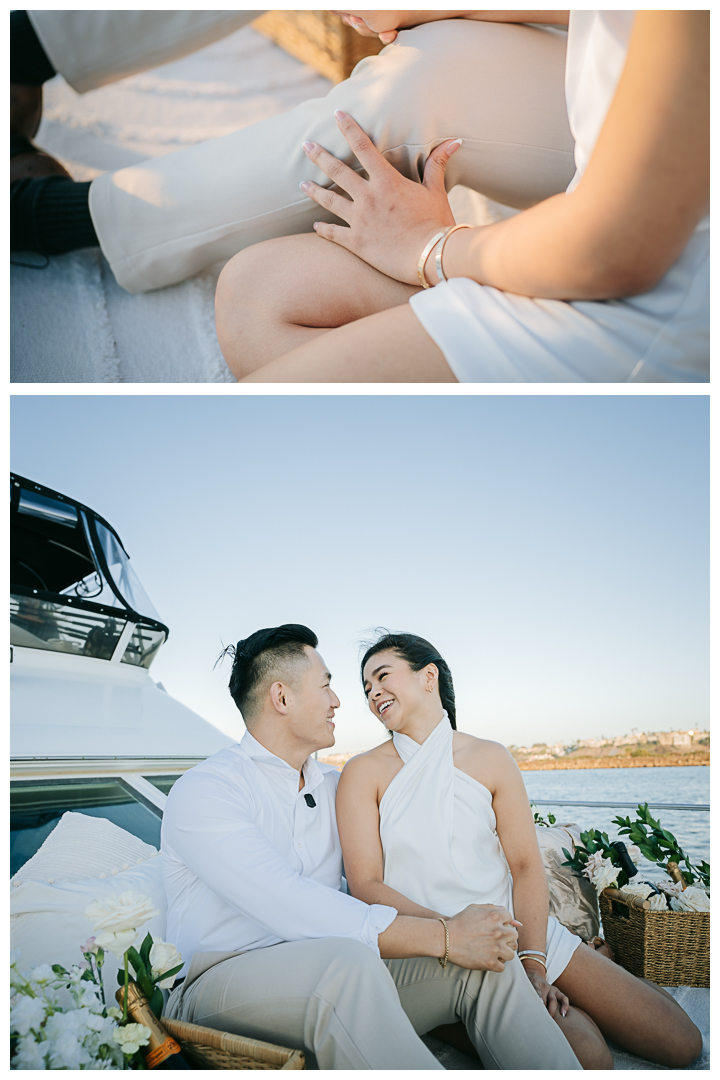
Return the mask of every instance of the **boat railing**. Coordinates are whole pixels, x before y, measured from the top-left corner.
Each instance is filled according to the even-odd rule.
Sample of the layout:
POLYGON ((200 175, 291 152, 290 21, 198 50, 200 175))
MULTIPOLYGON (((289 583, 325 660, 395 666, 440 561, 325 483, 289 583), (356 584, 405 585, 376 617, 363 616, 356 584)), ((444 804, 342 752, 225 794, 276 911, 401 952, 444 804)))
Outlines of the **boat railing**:
MULTIPOLYGON (((631 802, 586 801, 559 799, 531 799, 531 804, 539 806, 567 806, 598 807, 612 809, 636 809, 639 801, 631 802)), ((690 811, 699 812, 710 812, 710 804, 647 803, 648 809, 655 810, 690 811)))

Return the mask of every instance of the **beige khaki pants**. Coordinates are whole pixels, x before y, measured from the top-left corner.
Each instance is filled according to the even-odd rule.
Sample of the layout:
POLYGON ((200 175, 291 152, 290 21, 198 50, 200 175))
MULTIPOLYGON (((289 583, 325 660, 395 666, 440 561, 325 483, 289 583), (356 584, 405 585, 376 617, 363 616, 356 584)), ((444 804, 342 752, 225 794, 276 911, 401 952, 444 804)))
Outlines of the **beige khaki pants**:
MULTIPOLYGON (((447 137, 463 137, 464 144, 448 163, 447 187, 463 184, 509 206, 524 208, 565 189, 574 172, 573 145, 564 99, 565 33, 528 26, 447 20, 404 31, 378 56, 361 61, 349 79, 333 88, 325 98, 307 101, 292 110, 228 135, 99 177, 90 186, 90 210, 102 248, 121 286, 134 293, 175 283, 249 245, 277 236, 310 232, 314 220, 333 218, 298 189, 304 178, 328 183, 301 151, 302 141, 313 140, 358 169, 333 119, 334 109, 344 109, 361 124, 387 159, 405 175, 418 180, 430 151, 447 137)), ((93 75, 73 73, 74 86, 99 85, 141 65, 141 50, 146 49, 146 67, 158 62, 162 19, 217 16, 223 13, 114 12, 113 33, 101 41, 99 23, 93 24, 93 75), (122 16, 154 17, 154 31, 139 41, 136 25, 129 19, 123 36, 122 16)), ((85 12, 31 12, 31 17, 60 73, 67 74, 49 40, 68 16, 73 16, 72 40, 80 64, 85 12)), ((179 52, 163 54, 165 60, 191 51, 189 21, 176 32, 179 52)), ((206 44, 210 33, 221 37, 220 23, 198 29, 197 45, 206 44)), ((255 13, 225 13, 237 20, 255 13)))
POLYGON ((368 947, 348 939, 332 938, 288 943, 246 953, 213 963, 218 958, 205 954, 194 957, 187 980, 170 996, 166 1014, 180 1019, 306 1051, 321 1069, 439 1069, 443 1068, 418 1037, 440 1024, 463 1021, 487 1069, 581 1069, 574 1053, 532 987, 519 961, 515 958, 502 973, 468 971, 450 964, 444 970, 434 958, 382 962, 368 947))

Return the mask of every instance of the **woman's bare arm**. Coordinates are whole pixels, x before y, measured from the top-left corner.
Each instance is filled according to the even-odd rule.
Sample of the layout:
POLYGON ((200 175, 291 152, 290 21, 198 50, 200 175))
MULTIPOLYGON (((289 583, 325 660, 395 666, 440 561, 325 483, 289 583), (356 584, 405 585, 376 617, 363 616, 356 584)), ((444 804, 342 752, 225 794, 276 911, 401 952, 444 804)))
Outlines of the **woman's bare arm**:
POLYGON ((345 764, 338 787, 336 805, 338 827, 343 854, 345 872, 351 894, 368 904, 383 904, 397 908, 399 914, 434 920, 441 914, 421 906, 383 883, 382 849, 379 832, 378 775, 376 764, 371 757, 362 754, 345 764))
MULTIPOLYGON (((465 276, 506 291, 532 296, 565 299, 600 299, 633 295, 651 289, 679 256, 709 204, 709 13, 705 11, 638 11, 625 67, 587 170, 576 190, 569 195, 558 195, 506 221, 484 228, 456 232, 447 243, 444 264, 447 276, 465 276)), ((434 282, 432 260, 428 279, 434 282)))

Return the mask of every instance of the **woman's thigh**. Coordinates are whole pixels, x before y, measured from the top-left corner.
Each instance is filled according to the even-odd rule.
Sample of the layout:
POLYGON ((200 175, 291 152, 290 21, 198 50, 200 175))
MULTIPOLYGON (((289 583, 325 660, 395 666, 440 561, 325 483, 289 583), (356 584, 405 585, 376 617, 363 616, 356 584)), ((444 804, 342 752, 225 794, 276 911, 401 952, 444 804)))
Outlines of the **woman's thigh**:
POLYGON ((580 947, 574 953, 567 967, 554 984, 569 998, 571 1004, 584 1010, 596 1023, 604 1036, 644 1058, 671 1067, 685 1067, 702 1051, 702 1039, 699 1031, 681 1007, 668 995, 644 980, 637 979, 623 968, 590 948, 580 947))

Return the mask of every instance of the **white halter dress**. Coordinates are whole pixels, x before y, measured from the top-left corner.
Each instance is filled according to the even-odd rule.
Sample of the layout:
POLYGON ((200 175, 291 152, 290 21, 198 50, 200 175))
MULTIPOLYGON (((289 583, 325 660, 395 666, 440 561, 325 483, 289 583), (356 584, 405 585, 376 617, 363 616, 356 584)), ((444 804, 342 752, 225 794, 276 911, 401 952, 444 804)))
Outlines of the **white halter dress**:
MULTIPOLYGON (((452 916, 472 903, 501 905, 512 911, 512 880, 496 831, 496 823, 490 790, 453 765, 452 730, 446 712, 443 719, 421 745, 405 735, 395 732, 392 740, 404 766, 391 782, 380 803, 380 834, 383 851, 383 881, 416 903, 452 916)), ((560 976, 581 940, 550 916, 546 944, 548 967, 547 980, 551 983, 560 976)))

